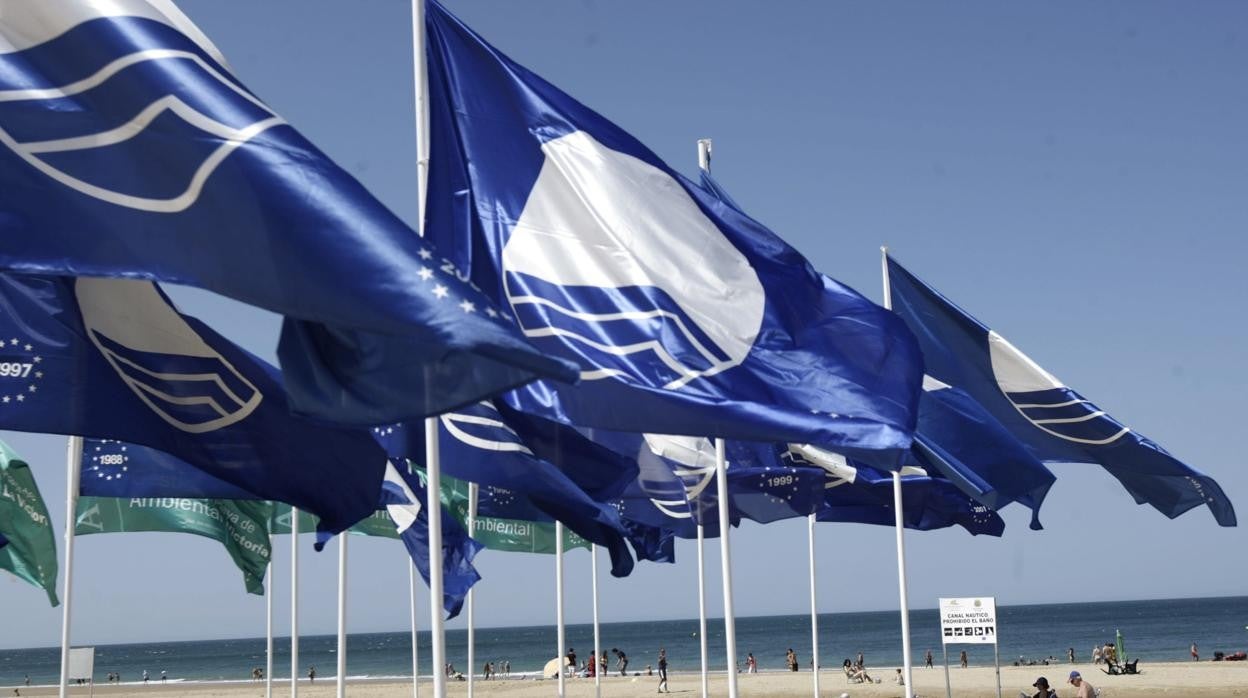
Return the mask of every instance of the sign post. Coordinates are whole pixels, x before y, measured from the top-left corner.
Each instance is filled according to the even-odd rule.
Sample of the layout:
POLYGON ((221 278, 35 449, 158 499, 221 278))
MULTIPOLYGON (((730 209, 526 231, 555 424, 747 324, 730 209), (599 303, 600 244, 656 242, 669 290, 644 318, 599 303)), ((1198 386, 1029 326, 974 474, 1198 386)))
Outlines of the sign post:
POLYGON ((944 649, 947 697, 951 698, 947 644, 992 644, 994 648, 994 663, 997 681, 997 697, 1001 698, 1002 691, 1001 686, 995 605, 995 597, 970 597, 966 598, 939 598, 942 645, 944 649))

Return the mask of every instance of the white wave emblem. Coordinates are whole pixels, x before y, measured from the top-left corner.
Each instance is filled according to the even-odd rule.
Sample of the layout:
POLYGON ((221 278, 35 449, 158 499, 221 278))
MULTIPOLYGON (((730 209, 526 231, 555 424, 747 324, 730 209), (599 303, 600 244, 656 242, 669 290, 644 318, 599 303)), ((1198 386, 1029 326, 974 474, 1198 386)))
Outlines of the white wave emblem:
MULTIPOLYGON (((162 93, 157 86, 146 105, 131 113, 104 113, 111 108, 135 110, 134 106, 113 106, 110 100, 102 100, 94 108, 100 110, 100 123, 113 124, 97 131, 46 139, 18 138, 0 122, 0 143, 12 150, 27 163, 55 181, 80 193, 122 207, 157 213, 176 213, 187 209, 197 201, 207 181, 227 157, 241 146, 265 131, 286 122, 264 104, 195 52, 169 48, 149 48, 113 58, 86 77, 51 87, 0 90, 0 104, 26 102, 56 101, 83 96, 129 70, 153 62, 166 62, 171 64, 163 77, 171 87, 162 93), (124 192, 106 182, 88 180, 54 165, 49 156, 96 152, 125 145, 146 133, 158 120, 172 115, 197 131, 217 141, 217 146, 188 167, 187 178, 176 195, 156 197, 124 192), (207 100, 224 104, 246 102, 258 117, 250 122, 232 125, 187 103, 172 92, 188 69, 195 71, 196 79, 204 79, 207 100)), ((5 18, 2 34, 21 33, 15 19, 5 18)), ((165 179, 170 175, 163 171, 153 171, 152 178, 165 179)), ((59 110, 48 108, 48 119, 54 119, 59 110)), ((229 109, 236 116, 241 110, 229 109)))
POLYGON ((127 387, 158 416, 173 427, 188 433, 207 433, 240 422, 253 412, 263 399, 262 393, 215 350, 205 342, 159 294, 152 282, 84 277, 75 280, 75 291, 87 335, 127 387))
POLYGON ((532 338, 556 338, 584 355, 599 368, 581 373, 585 381, 621 375, 644 381, 658 378, 665 389, 677 389, 698 378, 713 375, 741 363, 748 356, 762 324, 766 295, 755 271, 744 256, 700 209, 681 185, 668 174, 632 156, 608 148, 587 134, 579 131, 543 144, 546 160, 501 255, 507 297, 525 334, 532 338), (559 288, 559 293, 538 293, 525 283, 526 276, 559 288))
POLYGON ((464 411, 442 414, 439 418, 442 426, 452 437, 468 446, 492 452, 512 452, 532 456, 531 450, 524 445, 514 430, 503 422, 496 408, 488 402, 482 401, 464 411))
POLYGON ((714 444, 708 438, 652 434, 643 434, 645 445, 652 453, 676 464, 671 470, 681 481, 684 491, 684 499, 666 499, 650 498, 651 503, 663 513, 673 518, 692 518, 690 507, 710 484, 716 473, 716 456, 714 444))

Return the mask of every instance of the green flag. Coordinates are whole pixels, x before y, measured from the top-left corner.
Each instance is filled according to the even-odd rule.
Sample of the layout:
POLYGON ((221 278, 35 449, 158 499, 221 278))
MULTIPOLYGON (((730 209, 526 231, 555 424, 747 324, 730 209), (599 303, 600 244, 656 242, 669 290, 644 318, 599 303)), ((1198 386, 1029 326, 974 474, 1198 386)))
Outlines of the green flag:
MULTIPOLYGON (((376 511, 370 516, 352 526, 348 531, 353 534, 399 539, 396 527, 386 510, 381 509, 376 511)), ((289 535, 291 528, 291 507, 283 503, 274 503, 275 515, 271 530, 273 535, 289 535)), ((299 513, 299 533, 315 533, 318 520, 314 515, 302 510, 299 513)))
POLYGON ((18 577, 44 589, 52 606, 60 605, 55 590, 58 571, 56 543, 49 515, 28 464, 0 440, 0 531, 10 542, 0 550, 0 569, 6 569, 18 577))
MULTIPOLYGON (((552 554, 556 552, 554 523, 482 516, 478 515, 475 520, 475 530, 469 531, 472 538, 491 550, 552 554)), ((443 474, 441 492, 442 505, 448 508, 459 522, 467 528, 469 501, 469 483, 443 474)), ((564 551, 579 547, 589 549, 592 544, 565 527, 564 532, 564 551)))
POLYGON ((263 595, 263 580, 271 555, 271 543, 267 529, 273 506, 266 501, 197 499, 159 497, 141 498, 81 497, 76 508, 76 535, 128 532, 179 532, 202 536, 222 543, 237 566, 242 572, 248 593, 263 595))

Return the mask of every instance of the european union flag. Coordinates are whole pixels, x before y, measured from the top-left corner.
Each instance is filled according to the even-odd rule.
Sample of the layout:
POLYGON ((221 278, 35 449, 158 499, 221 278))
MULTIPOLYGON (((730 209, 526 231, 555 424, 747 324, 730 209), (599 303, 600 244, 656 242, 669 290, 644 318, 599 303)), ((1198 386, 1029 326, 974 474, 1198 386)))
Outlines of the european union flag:
POLYGON ((865 456, 900 453, 910 446, 923 364, 913 339, 896 318, 850 289, 817 273, 799 253, 714 191, 683 178, 630 135, 494 49, 432 0, 427 3, 431 136, 427 228, 460 272, 502 306, 503 311, 540 349, 579 364, 582 383, 573 388, 540 383, 517 390, 505 397, 514 407, 566 423, 620 431, 710 435, 769 442, 802 440, 865 456))
MULTIPOLYGON (((318 426, 292 416, 277 370, 237 347, 194 318, 180 314, 154 283, 134 280, 10 275, 0 273, 0 367, 0 428, 22 431, 71 434, 127 441, 167 452, 219 480, 264 499, 286 502, 315 513, 329 531, 340 531, 375 511, 386 455, 366 431, 318 426)), ((116 483, 141 486, 142 473, 116 483)), ((96 461, 101 468, 117 465, 96 461)))
POLYGON ((204 470, 160 450, 113 439, 84 438, 79 494, 86 496, 124 498, 145 497, 198 498, 207 499, 252 500, 264 498, 214 476, 204 470))
POLYGON ((1199 505, 1207 505, 1221 526, 1237 525, 1232 505, 1216 481, 1175 458, 1154 442, 1134 432, 1044 370, 1028 356, 889 258, 887 262, 894 311, 912 328, 920 343, 930 377, 968 393, 1041 462, 1098 463, 1119 481, 1139 504, 1148 503, 1171 519, 1199 505))
POLYGON ((18 272, 153 279, 199 286, 286 315, 279 353, 295 409, 336 421, 366 426, 438 413, 542 376, 571 379, 573 368, 534 349, 493 309, 486 297, 458 278, 432 243, 420 237, 243 85, 213 43, 170 2, 131 0, 121 4, 76 0, 8 0, 0 30, 0 202, 0 268, 18 272))
MULTIPOLYGON (((604 449, 597 453, 574 440, 585 440, 574 431, 564 426, 569 453, 560 453, 558 445, 545 449, 566 461, 569 467, 560 469, 537 453, 515 427, 525 428, 525 423, 508 420, 491 402, 481 402, 439 416, 443 471, 455 478, 518 493, 549 518, 563 523, 580 536, 607 549, 612 561, 612 575, 620 577, 627 576, 634 566, 625 539, 627 532, 616 510, 604 501, 619 493, 606 483, 603 501, 596 501, 568 475, 572 472, 599 484, 631 479, 636 466, 604 449), (581 455, 574 463, 568 460, 581 455)), ((393 458, 422 461, 424 453, 423 425, 376 427, 376 436, 393 458)), ((536 433, 536 429, 530 426, 527 433, 536 433)))

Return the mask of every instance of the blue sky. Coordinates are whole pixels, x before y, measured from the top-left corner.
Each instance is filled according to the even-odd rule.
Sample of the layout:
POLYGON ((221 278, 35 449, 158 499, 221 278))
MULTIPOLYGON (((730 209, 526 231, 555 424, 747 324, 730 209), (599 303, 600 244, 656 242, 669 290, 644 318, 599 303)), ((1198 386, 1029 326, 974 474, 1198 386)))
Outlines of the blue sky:
MULTIPOLYGON (((498 47, 633 133, 679 170, 696 171, 696 138, 715 139, 714 174, 743 206, 806 254, 819 269, 879 299, 879 245, 888 244, 901 261, 1111 414, 1214 477, 1248 516, 1248 480, 1237 441, 1248 380, 1248 331, 1243 304, 1248 298, 1248 139, 1247 6, 1237 3, 1047 3, 635 2, 448 0, 447 5, 498 47)), ((1241 594, 1248 570, 1243 529, 1219 529, 1204 509, 1172 521, 1134 502, 1109 476, 1093 466, 1054 465, 1058 480, 1042 513, 1046 531, 1028 532, 1026 510, 1007 508, 1005 538, 985 541, 951 530, 908 535, 911 605, 932 608, 939 596, 995 594, 1003 604, 1241 594)), ((409 9, 406 0, 336 3, 184 0, 179 4, 221 48, 246 83, 409 222, 416 218, 409 9)), ((244 595, 240 577, 218 544, 188 536, 132 534, 78 540, 75 643, 263 635, 263 600, 244 595)), ((732 538, 740 616, 807 611, 804 521, 741 528, 732 538)), ((821 612, 897 607, 892 530, 862 526, 820 525, 821 612)), ((553 558, 488 552, 480 556, 482 625, 545 623, 553 620, 553 558)), ((402 630, 406 622, 406 555, 395 542, 352 540, 351 630, 402 630)), ((682 544, 676 567, 643 565, 625 581, 602 576, 604 621, 697 615, 693 545, 682 544)), ((174 289, 181 306, 262 356, 274 356, 277 318, 199 291, 174 289)), ((42 592, 5 576, 0 601, 6 632, 0 646, 52 646, 59 638, 60 612, 47 608, 42 592)), ((312 554, 308 538, 301 561, 303 631, 333 631, 336 555, 312 554)), ((31 461, 59 528, 63 519, 64 439, 4 432, 3 438, 31 461)), ((588 554, 569 554, 569 621, 589 621, 588 554)), ((278 540, 277 627, 287 626, 288 541, 278 540)), ((711 579, 712 615, 719 615, 718 584, 711 579)), ((708 549, 708 569, 719 570, 717 551, 708 549)))

